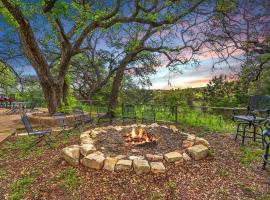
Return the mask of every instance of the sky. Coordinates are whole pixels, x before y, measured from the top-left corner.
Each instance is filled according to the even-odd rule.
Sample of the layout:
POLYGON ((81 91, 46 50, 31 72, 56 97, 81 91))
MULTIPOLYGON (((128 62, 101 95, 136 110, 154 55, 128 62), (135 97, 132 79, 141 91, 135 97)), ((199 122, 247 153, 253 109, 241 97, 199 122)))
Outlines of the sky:
POLYGON ((200 62, 199 66, 180 66, 182 73, 177 73, 169 72, 169 70, 163 67, 157 69, 157 73, 151 76, 150 79, 152 83, 151 89, 160 89, 165 90, 181 88, 190 88, 203 87, 207 85, 207 84, 212 78, 221 74, 231 76, 239 71, 239 67, 235 61, 231 60, 231 64, 235 67, 231 68, 223 64, 213 69, 213 65, 216 59, 209 58, 204 59, 200 59, 199 62, 200 62))

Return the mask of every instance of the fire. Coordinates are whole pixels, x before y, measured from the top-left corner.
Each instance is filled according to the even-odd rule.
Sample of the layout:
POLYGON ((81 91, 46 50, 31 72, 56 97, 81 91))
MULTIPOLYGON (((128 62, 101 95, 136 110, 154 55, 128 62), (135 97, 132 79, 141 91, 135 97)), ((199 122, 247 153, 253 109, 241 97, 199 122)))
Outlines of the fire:
POLYGON ((140 127, 136 127, 138 128, 133 128, 131 132, 125 135, 126 139, 124 140, 128 143, 135 144, 135 145, 139 145, 149 143, 156 143, 158 140, 158 138, 154 135, 146 132, 145 129, 144 129, 140 127))

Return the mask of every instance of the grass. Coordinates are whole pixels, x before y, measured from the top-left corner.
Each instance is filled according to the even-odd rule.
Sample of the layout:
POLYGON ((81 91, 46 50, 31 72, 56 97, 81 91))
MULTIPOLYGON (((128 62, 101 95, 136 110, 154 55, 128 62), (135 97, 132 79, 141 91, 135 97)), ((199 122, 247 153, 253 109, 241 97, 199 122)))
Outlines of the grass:
MULTIPOLYGON (((178 113, 178 121, 182 128, 191 127, 201 128, 205 131, 218 132, 224 133, 233 132, 235 129, 235 124, 228 118, 221 116, 223 115, 211 113, 211 110, 204 112, 199 108, 189 109, 191 108, 179 108, 178 113)), ((169 106, 164 106, 158 105, 154 107, 156 112, 156 120, 158 121, 171 122, 175 122, 175 111, 169 106)), ((135 108, 137 121, 139 122, 146 107, 142 105, 136 105, 135 108)), ((98 109, 94 106, 92 104, 91 108, 88 106, 83 106, 86 111, 90 111, 94 112, 98 109)), ((121 117, 121 107, 117 107, 116 112, 116 116, 121 117)), ((104 113, 106 112, 106 108, 104 108, 104 113)))
POLYGON ((165 187, 168 191, 169 196, 167 197, 170 199, 175 199, 175 192, 176 186, 177 186, 175 182, 171 180, 170 180, 165 183, 165 187))
POLYGON ((10 196, 9 195, 8 200, 18 200, 23 199, 24 194, 29 190, 29 186, 33 183, 34 179, 34 178, 33 174, 29 174, 31 175, 27 175, 19 179, 14 182, 9 186, 9 190, 10 196))
POLYGON ((1 180, 6 176, 6 172, 5 169, 1 168, 0 169, 0 180, 1 180))
POLYGON ((7 153, 2 150, 0 150, 0 160, 4 159, 7 155, 7 153))
POLYGON ((153 193, 150 193, 148 197, 147 196, 147 200, 162 200, 162 196, 161 193, 157 192, 153 193))
POLYGON ((225 177, 229 175, 229 173, 226 169, 222 168, 218 168, 216 172, 216 176, 217 175, 221 177, 225 177))
POLYGON ((4 148, 11 150, 15 150, 20 149, 27 150, 32 142, 33 142, 33 138, 28 136, 20 136, 19 138, 18 136, 14 142, 7 142, 4 144, 4 148))
POLYGON ((229 193, 227 189, 223 187, 220 187, 217 191, 218 195, 219 193, 220 195, 226 197, 224 196, 228 196, 229 193))
POLYGON ((264 150, 260 149, 256 148, 258 149, 250 149, 246 147, 243 146, 239 148, 239 151, 240 163, 245 166, 250 166, 252 163, 261 159, 261 156, 264 152, 264 150))
POLYGON ((60 186, 72 191, 73 190, 77 189, 81 184, 82 181, 81 180, 77 175, 76 172, 76 170, 72 168, 67 168, 69 169, 65 169, 51 179, 53 181, 58 181, 60 182, 60 186))

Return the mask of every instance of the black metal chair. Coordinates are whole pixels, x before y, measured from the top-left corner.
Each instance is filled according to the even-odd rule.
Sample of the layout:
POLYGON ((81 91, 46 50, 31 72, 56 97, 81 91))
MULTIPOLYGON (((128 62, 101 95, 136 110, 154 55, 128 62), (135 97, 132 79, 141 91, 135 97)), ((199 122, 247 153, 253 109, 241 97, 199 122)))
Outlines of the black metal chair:
POLYGON ((262 139, 262 135, 258 133, 258 129, 262 129, 262 127, 265 121, 269 116, 270 112, 270 96, 268 96, 254 95, 249 98, 249 100, 246 112, 244 115, 237 115, 234 109, 233 114, 233 119, 237 124, 237 129, 235 139, 236 141, 238 136, 242 136, 242 146, 243 144, 244 146, 245 138, 252 138, 255 143, 256 139, 262 139), (247 128, 252 128, 252 131, 247 130, 247 128), (252 133, 252 136, 247 135, 248 133, 252 133))
POLYGON ((91 123, 93 122, 92 118, 88 117, 90 116, 85 115, 84 111, 83 111, 82 107, 75 107, 72 112, 73 112, 74 120, 76 122, 79 124, 86 124, 91 123))
POLYGON ((142 113, 142 123, 146 123, 144 122, 148 123, 148 122, 152 123, 156 122, 156 111, 154 107, 155 106, 148 106, 144 107, 144 109, 142 113))
POLYGON ((31 148, 38 144, 39 143, 43 141, 50 147, 51 147, 50 144, 52 141, 50 137, 49 138, 50 133, 51 135, 52 129, 34 130, 33 129, 31 125, 27 115, 24 113, 21 114, 21 119, 23 123, 28 134, 28 136, 33 136, 38 137, 31 143, 29 148, 31 148))
POLYGON ((132 121, 136 122, 136 117, 135 106, 131 105, 126 105, 122 104, 122 122, 124 123, 125 120, 134 120, 132 121))
MULTIPOLYGON (((268 119, 265 124, 265 127, 262 133, 263 146, 265 147, 265 152, 262 156, 263 164, 263 169, 265 169, 267 164, 270 165, 270 159, 269 161, 270 151, 269 153, 270 145, 270 125, 268 119)), ((268 183, 270 186, 270 179, 269 177, 268 183)))

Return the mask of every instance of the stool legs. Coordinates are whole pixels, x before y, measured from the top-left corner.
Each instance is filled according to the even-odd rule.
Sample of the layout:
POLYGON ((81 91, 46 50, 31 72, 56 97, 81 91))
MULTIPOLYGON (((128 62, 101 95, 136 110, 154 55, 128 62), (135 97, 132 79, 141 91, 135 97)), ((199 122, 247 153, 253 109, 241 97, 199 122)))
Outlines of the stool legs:
POLYGON ((252 123, 245 123, 241 122, 237 124, 237 129, 235 137, 235 141, 237 140, 238 136, 241 136, 242 138, 241 144, 244 145, 245 141, 245 137, 252 138, 255 143, 257 139, 258 129, 261 128, 259 125, 252 123), (252 128, 252 131, 247 130, 247 128, 252 128), (252 136, 248 136, 248 133, 252 133, 252 136))

